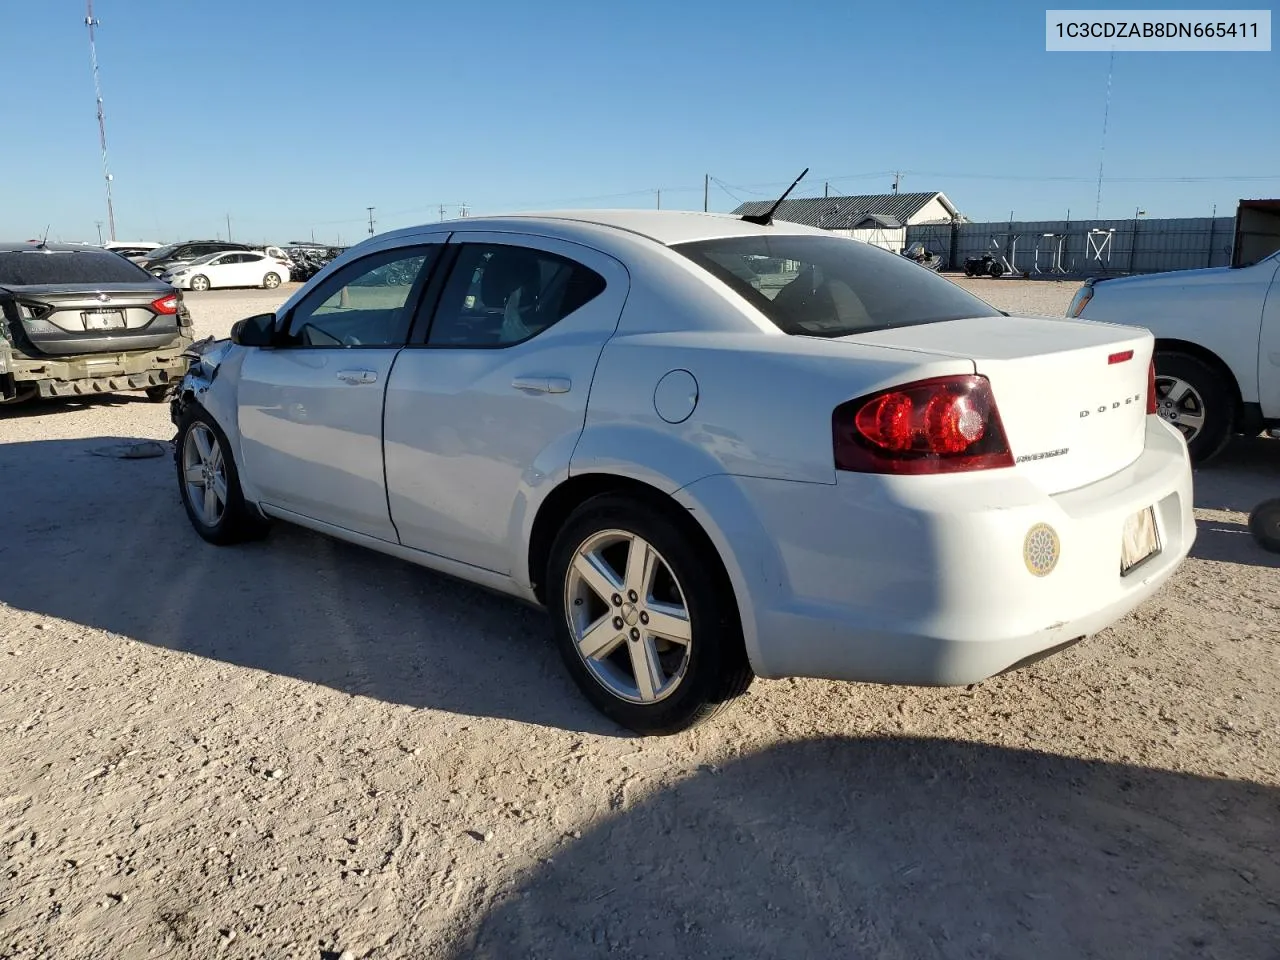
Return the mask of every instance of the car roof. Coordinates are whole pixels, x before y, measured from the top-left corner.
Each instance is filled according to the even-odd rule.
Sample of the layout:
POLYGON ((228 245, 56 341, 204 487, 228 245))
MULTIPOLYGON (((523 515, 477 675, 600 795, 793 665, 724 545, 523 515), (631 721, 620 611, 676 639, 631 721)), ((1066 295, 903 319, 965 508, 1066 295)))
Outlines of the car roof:
POLYGON ((0 253, 46 250, 53 252, 82 252, 105 253, 111 252, 90 244, 68 243, 61 243, 51 242, 42 244, 38 241, 19 242, 11 241, 0 241, 0 253))
POLYGON ((767 226, 751 223, 731 214, 672 210, 603 209, 526 212, 488 215, 420 225, 392 232, 406 236, 424 231, 505 229, 540 227, 544 229, 576 225, 606 228, 644 237, 667 246, 687 242, 728 237, 787 234, 805 234, 831 236, 830 232, 814 227, 778 220, 767 226))

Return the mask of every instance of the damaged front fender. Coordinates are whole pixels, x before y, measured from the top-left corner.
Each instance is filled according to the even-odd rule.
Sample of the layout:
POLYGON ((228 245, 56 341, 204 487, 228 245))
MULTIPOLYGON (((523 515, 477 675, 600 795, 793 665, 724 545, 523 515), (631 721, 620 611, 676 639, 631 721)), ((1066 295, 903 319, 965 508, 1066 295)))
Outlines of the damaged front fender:
POLYGON ((186 407, 192 402, 200 399, 216 379, 219 367, 234 346, 233 342, 228 338, 219 339, 209 336, 190 345, 181 355, 190 361, 188 368, 173 395, 170 405, 171 419, 175 426, 179 425, 186 407))

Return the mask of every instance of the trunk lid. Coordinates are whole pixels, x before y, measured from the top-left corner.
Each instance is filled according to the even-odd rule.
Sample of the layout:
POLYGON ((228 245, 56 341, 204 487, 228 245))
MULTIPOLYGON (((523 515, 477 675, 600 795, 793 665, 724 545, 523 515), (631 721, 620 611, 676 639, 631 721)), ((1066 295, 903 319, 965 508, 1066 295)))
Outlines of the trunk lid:
POLYGON ((847 339, 972 360, 976 373, 988 377, 1016 464, 1015 469, 1050 494, 1072 490, 1114 474, 1136 460, 1144 450, 1149 365, 1155 343, 1151 333, 1143 328, 1067 319, 996 316, 921 324, 856 335, 847 339))
POLYGON ((40 353, 60 355, 156 348, 169 343, 179 334, 179 315, 162 313, 153 307, 154 302, 168 296, 177 297, 177 291, 166 284, 151 279, 134 282, 116 282, 89 289, 83 284, 10 285, 6 287, 12 296, 22 334, 40 353))

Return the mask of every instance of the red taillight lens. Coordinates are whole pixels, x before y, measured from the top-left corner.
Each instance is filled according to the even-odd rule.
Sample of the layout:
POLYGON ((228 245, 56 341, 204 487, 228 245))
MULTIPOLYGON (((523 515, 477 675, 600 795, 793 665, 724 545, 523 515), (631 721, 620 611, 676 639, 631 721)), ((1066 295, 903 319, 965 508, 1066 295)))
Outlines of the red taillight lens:
POLYGON ((956 376, 919 381, 844 403, 833 412, 834 453, 837 469, 855 472, 906 474, 931 474, 1008 467, 1015 465, 987 378, 979 376, 956 376))
POLYGON ((151 307, 155 312, 165 315, 172 315, 177 313, 178 305, 178 298, 176 294, 172 294, 158 299, 151 303, 151 307))
POLYGON ((1147 415, 1153 415, 1158 413, 1156 383, 1156 374, 1155 370, 1154 359, 1152 359, 1149 368, 1147 398, 1147 415))

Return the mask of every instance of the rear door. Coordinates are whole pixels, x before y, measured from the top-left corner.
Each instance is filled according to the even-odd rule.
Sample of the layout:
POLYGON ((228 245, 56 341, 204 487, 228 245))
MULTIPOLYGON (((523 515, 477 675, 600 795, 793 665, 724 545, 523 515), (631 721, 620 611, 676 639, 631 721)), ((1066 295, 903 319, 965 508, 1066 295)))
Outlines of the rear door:
POLYGON ((511 574, 518 521, 537 487, 552 482, 567 463, 583 426, 592 377, 603 345, 615 333, 628 289, 628 276, 621 263, 598 251, 555 239, 504 233, 454 233, 449 242, 453 264, 429 325, 418 322, 411 343, 397 358, 386 395, 385 454, 391 514, 403 544, 503 574, 511 574))
POLYGON ((281 318, 289 345, 251 350, 244 361, 238 391, 238 415, 246 478, 262 503, 367 536, 395 543, 396 535, 388 511, 382 451, 383 400, 391 367, 405 341, 411 319, 440 248, 440 244, 392 247, 360 257, 334 273, 281 318))

